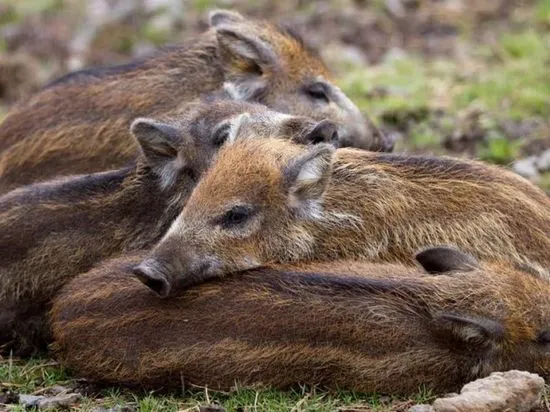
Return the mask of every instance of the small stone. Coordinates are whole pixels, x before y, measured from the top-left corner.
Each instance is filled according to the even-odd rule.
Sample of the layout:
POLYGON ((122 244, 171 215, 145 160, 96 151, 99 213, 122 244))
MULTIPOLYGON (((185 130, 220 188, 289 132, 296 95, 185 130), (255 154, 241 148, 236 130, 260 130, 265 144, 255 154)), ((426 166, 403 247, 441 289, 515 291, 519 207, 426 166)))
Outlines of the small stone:
POLYGON ((82 397, 80 394, 74 393, 70 393, 68 394, 64 394, 51 397, 44 398, 38 401, 37 405, 39 409, 55 409, 64 407, 68 407, 80 401, 82 397))
POLYGON ((130 406, 124 406, 118 405, 111 408, 107 408, 100 406, 98 406, 92 409, 92 412, 135 412, 136 410, 134 407, 130 406))
POLYGON ((18 403, 19 398, 18 394, 10 390, 2 390, 0 393, 0 404, 5 405, 10 404, 14 404, 18 403))
POLYGON ((380 396, 378 399, 379 402, 383 404, 386 404, 391 402, 392 400, 393 399, 389 396, 380 396))
POLYGON ((136 408, 132 406, 124 405, 118 405, 111 408, 106 411, 109 412, 136 412, 136 408))
POLYGON ((50 393, 54 395, 58 395, 68 393, 72 390, 71 389, 60 385, 55 385, 50 388, 49 389, 49 393, 50 393))
POLYGON ((458 396, 460 394, 453 392, 449 393, 447 393, 441 396, 441 398, 446 398, 458 396))
POLYGON ((28 395, 24 394, 20 394, 19 397, 19 404, 24 406, 26 408, 33 407, 38 405, 39 401, 45 399, 45 397, 43 396, 28 395))
POLYGON ((434 410, 432 406, 431 405, 423 404, 417 404, 408 409, 408 412, 433 412, 434 410))
POLYGON ((366 54, 358 48, 354 46, 344 46, 338 43, 331 43, 323 46, 323 58, 326 60, 331 62, 332 67, 336 70, 342 70, 348 67, 365 67, 368 63, 366 54))
POLYGON ((550 149, 547 149, 541 154, 537 160, 536 165, 539 171, 542 172, 550 171, 550 149))
POLYGON ((496 372, 485 378, 468 383, 462 389, 460 394, 454 397, 436 399, 433 404, 433 412, 470 412, 484 411, 489 412, 506 411, 527 412, 534 408, 538 403, 545 384, 544 379, 537 375, 527 372, 513 370, 506 372, 496 372))
POLYGON ((384 57, 384 62, 389 63, 405 59, 407 56, 407 52, 404 50, 400 48, 393 47, 387 51, 384 57))
POLYGON ((537 163, 537 156, 531 156, 526 158, 518 160, 513 164, 513 170, 520 175, 527 178, 534 178, 538 176, 537 163))
POLYGON ((404 6, 401 0, 386 0, 385 5, 387 9, 394 17, 399 18, 404 18, 406 15, 406 11, 404 6))

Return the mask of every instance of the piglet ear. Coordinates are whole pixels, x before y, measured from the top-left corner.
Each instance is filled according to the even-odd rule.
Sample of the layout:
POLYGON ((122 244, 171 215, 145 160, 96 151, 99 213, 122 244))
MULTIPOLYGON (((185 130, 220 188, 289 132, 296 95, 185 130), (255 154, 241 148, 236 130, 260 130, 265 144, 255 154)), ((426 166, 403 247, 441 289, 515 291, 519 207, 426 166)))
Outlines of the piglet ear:
POLYGON ((260 36, 256 27, 244 21, 237 21, 233 19, 223 19, 215 25, 218 54, 225 78, 224 89, 235 100, 254 100, 259 98, 266 88, 265 72, 271 72, 281 65, 281 59, 276 48, 267 40, 260 36))
POLYGON ((212 10, 209 14, 209 23, 211 27, 216 27, 222 24, 234 23, 243 22, 246 20, 240 13, 228 10, 222 9, 212 10))
POLYGON ((283 172, 285 184, 288 191, 288 198, 289 206, 304 217, 314 218, 318 215, 323 197, 329 182, 332 169, 332 163, 333 155, 335 150, 333 146, 326 144, 318 144, 299 156, 293 159, 288 163, 283 172))
POLYGON ((428 273, 437 274, 454 271, 471 271, 479 268, 479 262, 471 255, 452 247, 441 246, 427 248, 416 254, 415 258, 418 262, 428 273))
POLYGON ((463 344, 467 348, 484 348, 488 348, 502 340, 504 336, 504 326, 499 322, 485 317, 465 315, 461 315, 445 312, 434 317, 433 324, 436 333, 441 335, 450 342, 452 341, 463 344))
POLYGON ((144 157, 150 166, 155 166, 177 159, 179 147, 182 141, 179 130, 172 125, 152 119, 146 118, 137 118, 132 123, 130 129, 139 146, 144 157))
POLYGON ((247 126, 251 121, 251 117, 249 113, 245 112, 237 116, 231 120, 231 124, 228 137, 227 143, 230 144, 234 143, 237 139, 242 138, 248 137, 246 132, 247 126))

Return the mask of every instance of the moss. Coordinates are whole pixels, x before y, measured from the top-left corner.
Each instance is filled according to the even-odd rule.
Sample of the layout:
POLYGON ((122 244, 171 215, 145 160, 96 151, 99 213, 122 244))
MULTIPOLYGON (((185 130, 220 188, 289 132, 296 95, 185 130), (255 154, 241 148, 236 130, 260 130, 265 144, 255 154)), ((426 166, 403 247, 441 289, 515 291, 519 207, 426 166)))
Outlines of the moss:
POLYGON ((415 149, 431 150, 432 151, 441 147, 442 139, 442 134, 437 130, 433 128, 427 123, 423 122, 413 127, 409 134, 409 138, 410 144, 414 150, 415 149))
POLYGON ((520 143, 516 141, 511 141, 496 131, 490 131, 487 143, 481 146, 479 152, 479 157, 483 160, 502 165, 510 164, 515 158, 517 158, 520 151, 520 143))
POLYGON ((194 0, 193 3, 194 7, 197 11, 202 13, 210 9, 214 8, 219 7, 218 3, 220 2, 213 0, 194 0))
POLYGON ((166 44, 170 40, 171 34, 170 29, 162 29, 157 27, 149 22, 143 26, 142 33, 142 37, 149 41, 154 45, 159 46, 166 44))
POLYGON ((543 25, 547 28, 550 28, 550 0, 539 0, 535 9, 535 21, 539 24, 543 25))
POLYGON ((539 182, 538 182, 540 187, 548 193, 550 194, 550 172, 546 172, 541 175, 540 178, 539 182))
POLYGON ((550 35, 536 32, 530 29, 521 33, 504 35, 498 47, 501 61, 487 68, 483 73, 479 73, 460 89, 455 98, 455 103, 458 108, 467 106, 475 102, 480 102, 496 113, 502 118, 506 116, 515 119, 537 116, 545 117, 550 115, 550 76, 546 67, 550 61, 550 35))

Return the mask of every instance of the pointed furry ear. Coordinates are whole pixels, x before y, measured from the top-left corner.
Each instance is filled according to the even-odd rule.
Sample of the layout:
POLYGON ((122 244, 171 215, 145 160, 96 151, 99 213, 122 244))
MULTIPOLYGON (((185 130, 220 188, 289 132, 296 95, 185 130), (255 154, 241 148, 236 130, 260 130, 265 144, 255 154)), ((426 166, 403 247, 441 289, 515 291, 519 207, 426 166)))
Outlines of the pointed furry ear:
POLYGON ((229 135, 227 141, 228 145, 234 143, 237 139, 242 138, 247 136, 242 134, 247 125, 250 121, 250 113, 246 112, 239 115, 235 118, 231 120, 231 126, 229 131, 229 135))
POLYGON ((246 19, 239 13, 228 10, 222 9, 215 9, 217 10, 212 10, 209 14, 208 20, 211 27, 216 27, 224 23, 233 23, 242 22, 246 19))
POLYGON ((244 25, 240 24, 222 24, 216 29, 218 43, 223 63, 233 65, 232 69, 245 70, 249 73, 260 72, 261 75, 261 69, 278 63, 277 54, 270 44, 261 39, 244 25))
POLYGON ((219 56, 225 78, 224 89, 234 100, 252 100, 262 95, 266 85, 266 80, 262 75, 267 71, 271 71, 278 67, 280 58, 270 43, 261 39, 247 24, 228 22, 216 26, 216 32, 219 56))
POLYGON ((485 317, 469 316, 465 316, 448 313, 442 313, 434 317, 434 324, 438 333, 445 335, 446 339, 451 339, 455 341, 469 346, 488 347, 501 341, 504 336, 504 328, 501 323, 485 317))
POLYGON ((479 263, 476 258, 469 254, 452 247, 442 246, 430 247, 416 254, 415 258, 420 265, 430 274, 438 274, 453 271, 471 271, 479 268, 479 263))
POLYGON ((296 158, 290 161, 283 172, 285 185, 287 187, 289 199, 289 206, 299 212, 302 216, 312 218, 318 217, 320 210, 322 198, 329 182, 332 169, 332 159, 335 150, 333 146, 326 144, 318 144, 296 158))
POLYGON ((150 166, 156 166, 168 162, 177 158, 178 154, 178 149, 182 141, 180 134, 178 129, 170 124, 147 118, 137 118, 132 123, 130 129, 132 134, 136 140, 146 160, 150 166))

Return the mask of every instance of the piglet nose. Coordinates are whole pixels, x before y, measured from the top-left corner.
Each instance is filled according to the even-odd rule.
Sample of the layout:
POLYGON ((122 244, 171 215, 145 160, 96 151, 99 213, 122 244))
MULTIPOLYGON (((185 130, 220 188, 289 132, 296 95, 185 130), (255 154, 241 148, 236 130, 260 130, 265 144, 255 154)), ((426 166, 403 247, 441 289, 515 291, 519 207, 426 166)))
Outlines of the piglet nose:
POLYGON ((325 143, 329 143, 336 144, 339 138, 338 127, 336 124, 328 120, 324 120, 315 125, 315 127, 311 130, 306 138, 308 142, 306 143, 314 144, 325 143))
POLYGON ((133 273, 137 276, 139 280, 151 289, 161 297, 166 297, 170 294, 171 287, 170 283, 160 263, 154 259, 147 259, 133 269, 133 273))

